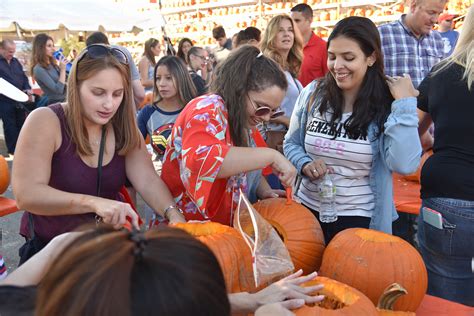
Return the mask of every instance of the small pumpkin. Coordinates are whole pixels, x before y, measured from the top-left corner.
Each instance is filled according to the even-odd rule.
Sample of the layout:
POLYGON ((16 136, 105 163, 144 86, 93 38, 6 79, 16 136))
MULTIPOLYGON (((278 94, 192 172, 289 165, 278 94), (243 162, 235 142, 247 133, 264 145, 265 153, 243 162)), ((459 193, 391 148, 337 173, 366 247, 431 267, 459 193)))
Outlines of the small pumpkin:
POLYGON ((312 306, 304 306, 294 311, 295 315, 300 316, 322 316, 329 315, 333 316, 344 315, 361 315, 368 316, 377 315, 377 311, 373 303, 361 292, 347 285, 331 279, 323 277, 317 277, 316 279, 304 284, 304 286, 310 286, 319 284, 323 284, 325 287, 316 294, 325 296, 323 301, 312 306))
POLYGON ((255 282, 253 277, 252 256, 249 248, 238 231, 231 227, 213 222, 202 222, 195 221, 191 222, 174 224, 173 226, 184 230, 202 242, 209 247, 216 257, 223 271, 225 281, 228 293, 245 292, 252 292, 255 288, 255 282))
POLYGON ((426 293, 427 287, 427 271, 419 252, 407 242, 398 237, 374 230, 359 228, 351 228, 338 233, 326 248, 320 271, 320 275, 334 279, 349 285, 359 290, 376 304, 387 286, 393 283, 398 283, 409 292, 395 303, 395 309, 403 311, 416 311, 426 293))
POLYGON ((3 194, 7 189, 9 185, 10 181, 10 175, 7 161, 5 159, 1 154, 0 156, 0 194, 3 194))
POLYGON ((319 223, 313 214, 304 206, 294 201, 289 204, 286 203, 287 200, 283 198, 270 198, 258 202, 253 205, 256 211, 266 219, 275 229, 282 239, 289 252, 296 270, 303 269, 304 274, 308 274, 314 271, 318 271, 320 267, 325 246, 323 234, 319 223))
POLYGON ((379 300, 377 306, 378 316, 416 316, 415 312, 394 311, 393 306, 396 300, 400 297, 407 294, 407 291, 400 284, 394 283, 387 287, 382 295, 379 300))

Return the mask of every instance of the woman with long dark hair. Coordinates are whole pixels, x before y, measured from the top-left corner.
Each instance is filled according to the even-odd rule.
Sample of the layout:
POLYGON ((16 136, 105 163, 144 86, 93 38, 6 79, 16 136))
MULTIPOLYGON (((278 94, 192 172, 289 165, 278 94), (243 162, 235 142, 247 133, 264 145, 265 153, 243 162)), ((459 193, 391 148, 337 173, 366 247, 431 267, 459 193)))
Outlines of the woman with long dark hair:
POLYGON ((318 190, 319 180, 324 177, 329 167, 332 180, 336 188, 335 208, 339 219, 332 223, 321 223, 327 243, 341 230, 352 227, 368 227, 391 233, 392 220, 397 218, 392 195, 392 171, 404 174, 415 171, 419 162, 421 151, 417 130, 416 99, 417 93, 408 76, 391 78, 384 75, 380 38, 376 27, 370 19, 359 17, 350 17, 339 21, 328 39, 328 67, 330 71, 324 79, 313 82, 304 89, 297 102, 291 121, 289 131, 285 137, 284 148, 285 155, 293 162, 302 177, 301 185, 297 194, 301 201, 318 217, 321 202, 318 190))
POLYGON ((183 38, 179 41, 178 46, 177 57, 178 57, 186 64, 188 64, 189 63, 188 58, 188 53, 189 51, 194 45, 190 39, 188 38, 183 38))
POLYGON ((66 97, 66 68, 68 61, 64 58, 60 58, 57 62, 53 56, 55 50, 53 38, 44 33, 41 33, 36 35, 33 41, 32 56, 31 69, 31 73, 43 92, 43 97, 47 99, 44 105, 47 105, 58 102, 63 102, 66 97))

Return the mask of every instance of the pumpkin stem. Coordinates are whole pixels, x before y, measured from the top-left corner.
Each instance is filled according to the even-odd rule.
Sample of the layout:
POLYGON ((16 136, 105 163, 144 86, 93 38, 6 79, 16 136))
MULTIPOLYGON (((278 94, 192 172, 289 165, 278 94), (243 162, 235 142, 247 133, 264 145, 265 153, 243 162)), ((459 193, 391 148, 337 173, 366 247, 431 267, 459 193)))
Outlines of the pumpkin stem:
POLYGON ((287 198, 286 205, 291 205, 292 203, 293 196, 292 195, 292 187, 287 187, 286 190, 286 196, 287 198))
POLYGON ((393 310, 394 303, 398 300, 398 298, 402 296, 407 294, 407 290, 397 283, 392 283, 394 284, 389 285, 384 291, 379 300, 377 306, 378 309, 389 310, 393 310))

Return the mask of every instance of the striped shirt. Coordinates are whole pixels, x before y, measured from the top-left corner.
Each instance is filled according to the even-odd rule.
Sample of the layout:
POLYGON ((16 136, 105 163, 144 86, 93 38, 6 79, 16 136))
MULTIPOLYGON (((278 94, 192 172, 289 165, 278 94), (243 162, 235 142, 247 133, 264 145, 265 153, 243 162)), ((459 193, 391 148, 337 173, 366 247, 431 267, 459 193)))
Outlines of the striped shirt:
MULTIPOLYGON (((305 149, 308 155, 313 159, 322 159, 328 167, 333 169, 331 176, 333 183, 336 187, 336 210, 339 216, 358 216, 371 217, 375 207, 374 196, 369 184, 369 174, 372 167, 373 155, 371 145, 367 137, 360 137, 356 139, 349 138, 344 129, 344 123, 350 117, 351 113, 344 113, 334 129, 330 129, 330 114, 326 113, 324 119, 318 111, 314 111, 315 117, 310 117, 306 128, 305 149)), ((319 180, 313 182, 308 178, 304 177, 298 192, 298 196, 302 202, 315 210, 319 210, 320 204, 318 190, 319 180)))
POLYGON ((0 254, 0 280, 4 279, 5 277, 6 279, 7 273, 8 275, 7 270, 5 264, 5 263, 2 256, 0 254))
POLYGON ((379 31, 381 38, 382 49, 384 56, 385 73, 390 76, 402 76, 405 72, 411 76, 414 86, 417 87, 430 71, 432 67, 444 58, 444 43, 442 37, 438 32, 432 31, 428 34, 417 38, 404 22, 405 14, 399 20, 379 26, 379 31))

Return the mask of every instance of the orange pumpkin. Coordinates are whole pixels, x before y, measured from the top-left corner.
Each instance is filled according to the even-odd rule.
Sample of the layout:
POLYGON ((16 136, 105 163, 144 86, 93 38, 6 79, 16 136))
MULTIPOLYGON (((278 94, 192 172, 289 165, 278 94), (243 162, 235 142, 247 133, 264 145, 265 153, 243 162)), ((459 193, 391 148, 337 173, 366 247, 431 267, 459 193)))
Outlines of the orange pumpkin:
POLYGON ((294 311, 293 312, 298 316, 319 316, 356 315, 373 316, 377 315, 377 310, 371 301, 363 294, 357 290, 345 284, 323 277, 317 277, 316 279, 304 284, 306 286, 310 286, 318 284, 323 284, 325 287, 316 294, 321 295, 326 295, 323 301, 312 306, 305 306, 294 311))
POLYGON ((280 198, 272 198, 259 201, 253 207, 273 226, 281 237, 290 254, 296 270, 303 269, 304 273, 307 274, 319 270, 325 245, 324 238, 320 225, 314 215, 304 206, 296 202, 289 204, 286 203, 286 199, 280 198))
POLYGON ((243 292, 250 292, 255 289, 255 285, 253 275, 252 258, 250 250, 238 231, 231 227, 213 222, 196 222, 180 223, 173 225, 173 226, 184 230, 208 246, 217 258, 223 272, 228 293, 243 292))
POLYGON ((9 185, 10 179, 8 164, 4 157, 0 154, 0 194, 3 194, 7 189, 9 185))
POLYGON ((377 231, 360 228, 351 228, 338 233, 326 248, 319 274, 334 279, 354 287, 363 293, 376 304, 387 286, 393 283, 398 283, 408 291, 406 295, 395 303, 395 309, 403 311, 416 311, 426 293, 427 287, 427 272, 423 261, 417 250, 401 238, 377 231))

